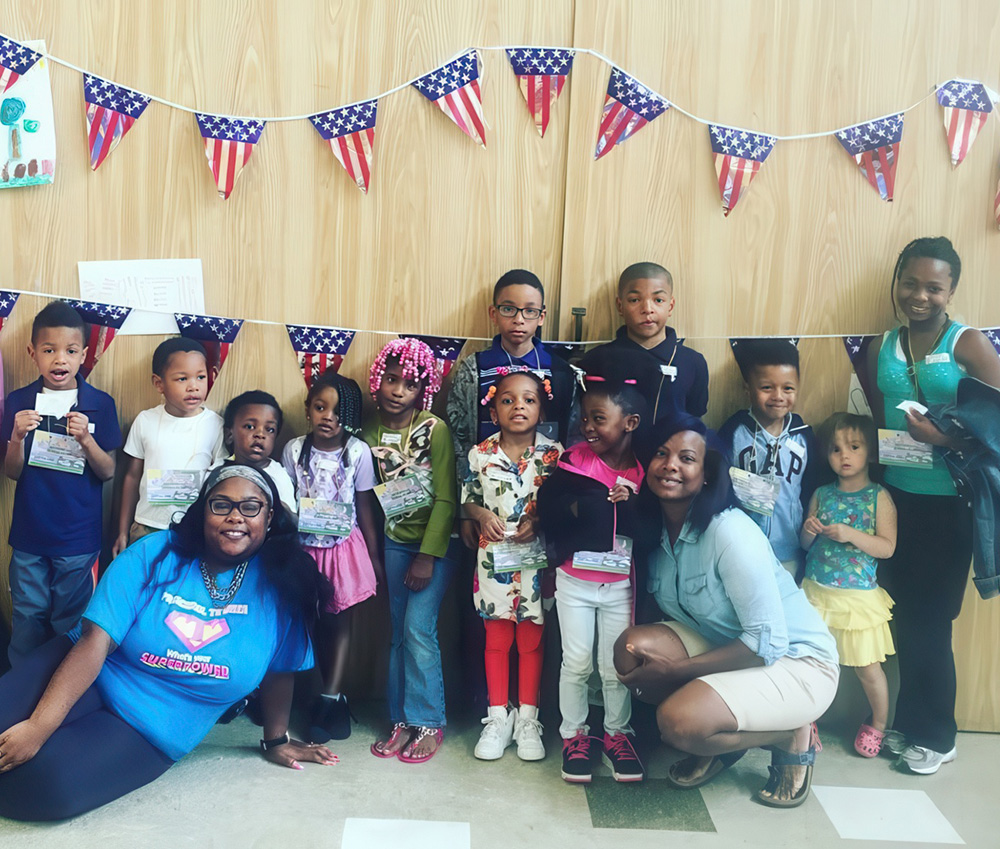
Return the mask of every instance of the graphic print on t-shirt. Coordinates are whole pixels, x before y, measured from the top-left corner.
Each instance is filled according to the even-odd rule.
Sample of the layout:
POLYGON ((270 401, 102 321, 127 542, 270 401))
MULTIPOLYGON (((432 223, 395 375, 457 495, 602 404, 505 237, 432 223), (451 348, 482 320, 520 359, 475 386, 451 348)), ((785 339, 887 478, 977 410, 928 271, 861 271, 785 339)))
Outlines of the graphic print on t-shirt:
POLYGON ((224 617, 206 621, 185 612, 174 610, 167 615, 165 622, 170 629, 181 641, 188 650, 193 652, 227 635, 231 631, 224 617))

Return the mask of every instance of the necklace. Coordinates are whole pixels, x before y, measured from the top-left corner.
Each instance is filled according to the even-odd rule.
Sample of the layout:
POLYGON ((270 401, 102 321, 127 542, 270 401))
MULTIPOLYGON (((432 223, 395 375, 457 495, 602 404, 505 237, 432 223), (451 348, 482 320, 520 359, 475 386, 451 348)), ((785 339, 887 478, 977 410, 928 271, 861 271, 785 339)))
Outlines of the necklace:
POLYGON ((233 579, 229 586, 224 591, 218 588, 216 576, 209 573, 202 561, 199 565, 202 577, 214 608, 224 609, 233 599, 239 590, 244 578, 247 563, 245 560, 236 567, 233 579))

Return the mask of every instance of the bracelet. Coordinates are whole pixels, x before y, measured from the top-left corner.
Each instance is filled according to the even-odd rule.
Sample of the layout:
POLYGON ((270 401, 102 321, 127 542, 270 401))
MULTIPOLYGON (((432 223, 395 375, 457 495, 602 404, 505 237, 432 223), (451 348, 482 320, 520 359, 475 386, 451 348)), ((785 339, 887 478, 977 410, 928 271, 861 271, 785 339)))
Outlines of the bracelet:
POLYGON ((260 747, 262 752, 266 752, 270 749, 286 744, 290 742, 290 737, 287 730, 282 736, 268 740, 262 739, 260 741, 260 747))

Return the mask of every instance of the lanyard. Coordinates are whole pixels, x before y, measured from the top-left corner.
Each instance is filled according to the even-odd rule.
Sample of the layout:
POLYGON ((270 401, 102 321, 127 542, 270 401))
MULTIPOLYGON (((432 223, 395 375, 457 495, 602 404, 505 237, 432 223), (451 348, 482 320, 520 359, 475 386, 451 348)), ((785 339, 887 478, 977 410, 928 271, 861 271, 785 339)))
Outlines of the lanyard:
MULTIPOLYGON (((914 388, 918 401, 925 406, 927 405, 923 392, 920 387, 915 363, 910 343, 909 331, 907 327, 901 327, 899 332, 908 373, 914 388)), ((926 354, 932 353, 940 343, 946 331, 951 324, 951 320, 946 315, 946 319, 926 354)))
MULTIPOLYGON (((766 454, 764 461, 764 470, 770 468, 772 476, 776 467, 782 441, 788 437, 790 433, 791 417, 789 413, 786 418, 782 432, 773 442, 768 442, 766 434, 764 438, 766 454)), ((752 410, 748 412, 755 425, 753 437, 753 451, 750 461, 750 472, 756 474, 764 474, 757 471, 757 442, 758 436, 762 431, 761 425, 753 415, 752 410)), ((767 434, 766 428, 763 433, 767 434)))

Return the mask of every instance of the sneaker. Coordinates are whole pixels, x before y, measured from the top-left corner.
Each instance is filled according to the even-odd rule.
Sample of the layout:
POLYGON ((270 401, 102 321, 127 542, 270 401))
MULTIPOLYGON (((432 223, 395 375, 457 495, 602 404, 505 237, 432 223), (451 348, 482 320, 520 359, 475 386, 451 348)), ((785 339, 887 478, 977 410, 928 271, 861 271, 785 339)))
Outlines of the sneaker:
POLYGON ((491 706, 487 715, 482 721, 484 727, 474 751, 475 758, 486 760, 495 760, 501 758, 505 750, 512 742, 515 724, 517 717, 517 711, 503 706, 491 706))
POLYGON ((563 763, 561 775, 564 780, 570 783, 590 783, 592 779, 592 751, 595 741, 599 746, 599 741, 587 734, 585 730, 580 730, 575 737, 563 740, 563 763))
POLYGON ((238 717, 243 714, 246 709, 248 702, 248 698, 243 698, 229 707, 216 721, 217 724, 228 724, 238 717))
POLYGON ((349 738, 351 731, 351 714, 346 696, 341 695, 336 699, 320 696, 315 704, 309 728, 310 741, 316 743, 325 743, 332 739, 341 740, 349 738))
POLYGON ((546 754, 542 740, 543 725, 537 720, 538 710, 536 706, 522 705, 517 712, 518 716, 514 728, 514 739, 517 744, 517 756, 523 761, 535 761, 543 759, 546 754))
POLYGON ((887 729, 884 733, 882 744, 883 750, 887 750, 896 756, 900 756, 910 745, 906 737, 902 732, 891 729, 887 729))
POLYGON ((603 761, 611 768, 615 781, 622 782, 638 782, 643 780, 645 776, 645 770, 634 748, 631 735, 623 733, 612 735, 605 734, 603 761))
POLYGON ((927 748, 911 745, 901 753, 900 763, 906 765, 910 771, 919 774, 935 774, 941 765, 954 761, 957 757, 957 748, 953 747, 948 753, 940 753, 927 748))

